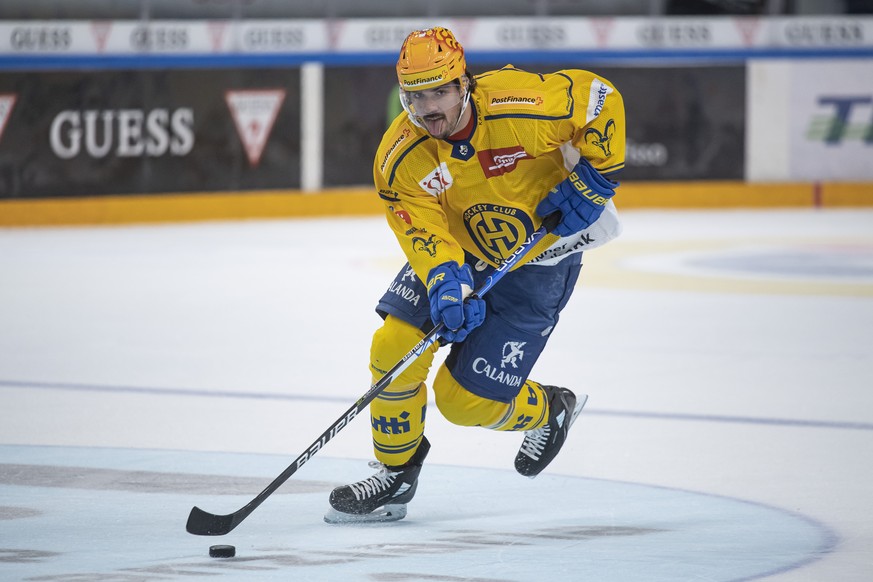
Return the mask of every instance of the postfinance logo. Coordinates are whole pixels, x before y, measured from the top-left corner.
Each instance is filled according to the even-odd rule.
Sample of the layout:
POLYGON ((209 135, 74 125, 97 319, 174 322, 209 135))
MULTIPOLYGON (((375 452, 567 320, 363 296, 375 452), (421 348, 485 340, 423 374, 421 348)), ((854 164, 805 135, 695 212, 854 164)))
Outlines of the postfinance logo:
POLYGON ((465 211, 463 217, 465 225, 470 236, 480 250, 495 263, 501 263, 511 255, 518 245, 528 237, 533 230, 532 222, 529 216, 521 210, 516 208, 491 204, 476 204, 465 211))
POLYGON ((383 157, 380 167, 380 172, 384 173, 386 167, 391 159, 397 151, 399 147, 411 134, 411 131, 408 127, 404 127, 393 137, 389 146, 383 157))
POLYGON ((447 67, 443 66, 438 68, 425 71, 416 75, 405 75, 402 81, 404 89, 411 90, 421 86, 444 82, 449 77, 449 71, 447 67))
POLYGON ((536 91, 521 89, 505 90, 488 92, 487 102, 489 109, 508 108, 542 110, 544 107, 544 99, 542 94, 536 91))

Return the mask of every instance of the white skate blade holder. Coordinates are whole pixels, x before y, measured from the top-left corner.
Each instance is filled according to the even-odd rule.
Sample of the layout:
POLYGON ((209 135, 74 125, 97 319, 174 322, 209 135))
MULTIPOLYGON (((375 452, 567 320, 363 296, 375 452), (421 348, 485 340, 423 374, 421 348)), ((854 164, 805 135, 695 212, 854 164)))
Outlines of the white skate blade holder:
POLYGON ((367 514, 354 514, 337 511, 331 507, 324 516, 324 522, 331 524, 343 525, 356 524, 361 524, 384 523, 397 521, 403 519, 407 513, 407 507, 405 503, 403 504, 387 504, 367 514))
POLYGON ((572 414, 569 422, 569 426, 571 427, 581 412, 587 401, 589 395, 583 394, 578 394, 577 401, 572 414))

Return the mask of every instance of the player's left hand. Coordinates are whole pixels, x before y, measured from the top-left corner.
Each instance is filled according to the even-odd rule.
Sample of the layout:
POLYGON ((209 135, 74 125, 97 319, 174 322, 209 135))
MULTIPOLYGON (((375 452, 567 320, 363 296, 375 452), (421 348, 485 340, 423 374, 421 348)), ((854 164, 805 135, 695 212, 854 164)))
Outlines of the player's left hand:
POLYGON ((430 305, 431 317, 434 323, 444 322, 444 327, 439 336, 450 342, 462 342, 472 330, 483 322, 485 317, 485 303, 483 299, 471 295, 473 282, 472 271, 469 265, 465 264, 460 266, 454 261, 449 261, 434 268, 429 272, 426 283, 430 305))
POLYGON ((544 217, 556 211, 561 211, 561 221, 552 232, 560 236, 568 236, 583 230, 591 225, 600 217, 608 200, 615 194, 614 190, 620 184, 602 176, 583 156, 576 165, 569 176, 553 188, 537 207, 536 211, 539 216, 544 217))

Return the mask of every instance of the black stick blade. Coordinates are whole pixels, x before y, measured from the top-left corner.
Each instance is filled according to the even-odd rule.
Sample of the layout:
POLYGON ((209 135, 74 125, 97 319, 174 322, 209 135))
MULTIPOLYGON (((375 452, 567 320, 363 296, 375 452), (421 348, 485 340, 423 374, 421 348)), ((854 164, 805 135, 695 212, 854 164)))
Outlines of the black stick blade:
POLYGON ((235 514, 223 515, 217 515, 206 512, 195 506, 190 512, 186 526, 187 532, 195 535, 214 536, 224 535, 230 532, 238 523, 234 519, 235 514))

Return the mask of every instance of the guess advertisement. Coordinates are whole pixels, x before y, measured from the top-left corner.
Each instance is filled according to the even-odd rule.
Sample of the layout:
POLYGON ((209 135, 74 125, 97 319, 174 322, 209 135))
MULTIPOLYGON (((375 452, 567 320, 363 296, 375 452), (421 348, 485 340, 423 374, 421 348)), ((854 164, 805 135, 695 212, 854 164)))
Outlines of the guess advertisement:
POLYGON ((299 103, 299 70, 247 70, 237 71, 205 70, 9 73, 0 76, 0 198, 40 198, 145 193, 223 191, 299 187, 300 107, 299 103))

